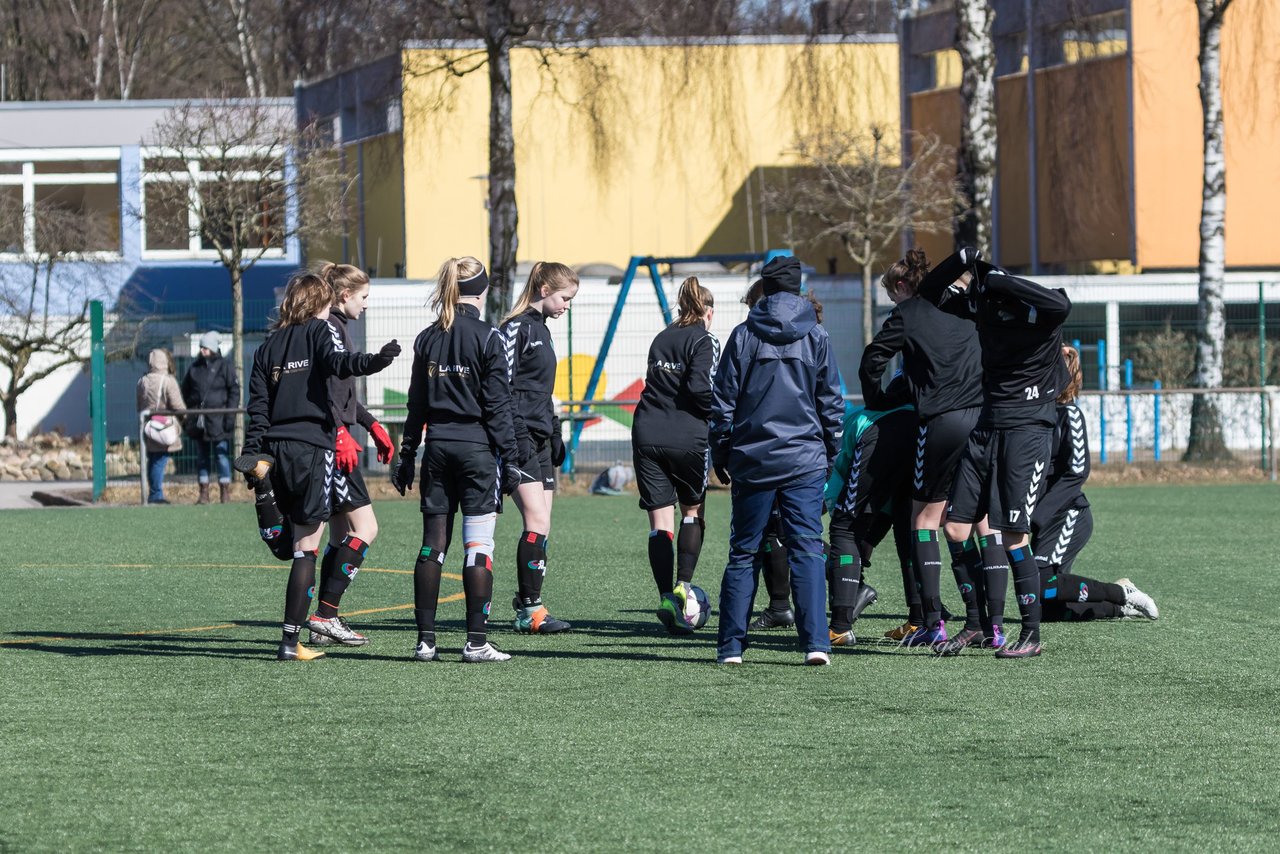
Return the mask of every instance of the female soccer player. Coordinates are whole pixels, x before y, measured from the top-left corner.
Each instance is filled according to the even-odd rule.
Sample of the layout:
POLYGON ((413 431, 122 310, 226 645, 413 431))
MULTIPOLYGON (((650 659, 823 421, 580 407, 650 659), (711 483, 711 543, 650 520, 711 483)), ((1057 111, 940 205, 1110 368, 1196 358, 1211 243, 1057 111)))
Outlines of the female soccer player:
MULTIPOLYGON (((390 463, 395 448, 385 429, 357 400, 354 379, 331 376, 329 380, 329 404, 337 429, 328 544, 322 557, 318 600, 315 613, 309 618, 310 641, 317 646, 335 642, 350 646, 366 645, 369 638, 352 629, 338 613, 341 597, 358 572, 378 532, 378 525, 359 464, 360 445, 348 431, 357 424, 366 429, 374 439, 379 462, 390 463)), ((358 319, 366 310, 371 282, 365 272, 351 265, 328 263, 321 265, 318 274, 332 287, 333 303, 327 322, 332 331, 335 346, 348 352, 353 350, 347 327, 348 321, 358 319)))
POLYGON ((276 657, 281 660, 310 660, 324 655, 298 644, 298 636, 307 616, 314 589, 317 553, 331 509, 329 482, 334 473, 336 429, 330 409, 328 378, 373 374, 390 365, 401 349, 395 340, 384 345, 378 353, 352 353, 339 348, 326 321, 333 299, 333 290, 323 278, 309 271, 290 278, 272 333, 255 353, 250 379, 249 420, 242 460, 257 458, 259 474, 268 474, 281 512, 291 522, 293 545, 292 565, 286 592, 283 637, 276 657))
POLYGON ((693 629, 698 610, 690 586, 702 546, 705 527, 702 514, 707 482, 707 421, 711 413, 712 385, 721 346, 709 330, 714 314, 714 296, 692 276, 683 282, 678 293, 679 318, 656 336, 649 350, 645 386, 635 411, 632 433, 634 466, 640 495, 639 506, 649 514, 648 557, 660 598, 657 616, 670 633, 687 633, 693 629), (679 502, 681 519, 677 538, 673 506, 679 502))
POLYGON ((1044 494, 1036 506, 1031 522, 1031 542, 1040 573, 1044 621, 1112 619, 1133 615, 1157 619, 1159 612, 1154 600, 1125 578, 1111 584, 1071 573, 1074 561, 1091 536, 1093 525, 1090 504, 1081 490, 1090 473, 1091 461, 1083 412, 1075 405, 1083 380, 1078 350, 1065 345, 1062 351, 1069 379, 1057 401, 1057 420, 1053 435, 1053 450, 1044 494))
MULTIPOLYGON (((1022 658, 1040 655, 1041 592, 1039 574, 1029 541, 1030 519, 1042 492, 1051 452, 1052 433, 1056 418, 1056 400, 1067 380, 1061 353, 1061 328, 1070 313, 1071 303, 1062 289, 1051 290, 1003 272, 980 260, 976 250, 965 248, 928 273, 918 288, 920 295, 949 313, 972 320, 977 327, 983 371, 983 411, 968 441, 954 480, 944 529, 949 542, 962 545, 972 534, 974 525, 986 515, 992 528, 1001 533, 1012 570, 1022 623, 1018 641, 1002 645, 995 654, 1002 658, 1022 658)), ((994 628, 1002 627, 1006 574, 988 571, 986 578, 988 613, 994 628)), ((937 651, 950 655, 958 654, 965 644, 943 643, 937 651)))
MULTIPOLYGON (((977 333, 973 323, 949 314, 916 294, 929 268, 924 250, 914 249, 888 269, 880 282, 895 306, 863 354, 859 372, 864 400, 871 410, 886 409, 890 402, 881 382, 886 368, 895 355, 902 354, 902 368, 919 420, 915 448, 912 505, 912 571, 920 588, 923 623, 913 624, 911 619, 885 636, 910 646, 939 644, 947 640, 940 595, 941 558, 938 537, 954 472, 977 419, 982 401, 982 365, 977 333)), ((953 571, 966 608, 966 626, 959 636, 967 643, 981 642, 982 555, 968 538, 953 551, 953 571)), ((992 570, 1007 573, 1002 549, 991 544, 996 559, 992 570)), ((979 523, 979 535, 990 536, 984 521, 979 523)))
POLYGON ((553 262, 537 262, 531 271, 524 290, 502 326, 513 407, 513 417, 518 453, 515 461, 520 481, 513 495, 524 522, 517 548, 517 593, 512 603, 517 615, 513 625, 518 632, 549 634, 571 629, 570 623, 552 617, 542 601, 542 589, 547 569, 547 541, 550 529, 556 467, 564 460, 564 447, 552 399, 557 362, 546 320, 562 316, 579 289, 578 275, 568 266, 553 262))
POLYGON ((439 318, 416 337, 404 435, 393 483, 402 495, 413 484, 417 450, 426 426, 426 447, 422 461, 420 487, 423 522, 422 546, 414 570, 415 612, 418 634, 414 660, 438 661, 435 620, 443 564, 456 508, 462 508, 465 551, 463 581, 466 604, 467 637, 461 659, 468 663, 503 662, 511 658, 487 641, 487 622, 492 597, 494 537, 503 474, 498 460, 511 465, 517 454, 503 337, 481 314, 488 286, 487 274, 481 262, 470 256, 448 259, 440 269, 432 304, 439 318))
POLYGON ((800 295, 801 275, 799 260, 784 255, 767 262, 761 274, 765 296, 732 332, 716 375, 710 441, 712 461, 721 481, 731 480, 733 505, 729 557, 722 583, 717 660, 724 664, 741 664, 759 567, 756 558, 770 513, 777 502, 784 542, 788 549, 798 630, 806 664, 829 665, 831 646, 825 619, 825 586, 821 513, 826 471, 837 454, 844 406, 838 388, 838 371, 826 331, 818 324, 812 305, 800 295))

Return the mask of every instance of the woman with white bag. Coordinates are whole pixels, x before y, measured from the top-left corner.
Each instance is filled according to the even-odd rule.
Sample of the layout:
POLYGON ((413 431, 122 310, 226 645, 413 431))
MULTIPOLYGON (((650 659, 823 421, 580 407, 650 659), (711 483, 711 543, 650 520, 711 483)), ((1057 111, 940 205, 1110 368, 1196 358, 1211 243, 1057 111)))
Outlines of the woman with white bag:
MULTIPOLYGON (((173 357, 167 350, 158 348, 150 351, 148 358, 149 371, 138 382, 136 389, 136 404, 138 412, 164 410, 184 413, 186 409, 176 378, 173 357)), ((170 453, 182 450, 178 417, 157 415, 150 418, 143 428, 149 487, 147 502, 151 504, 168 504, 163 492, 163 481, 170 453)))

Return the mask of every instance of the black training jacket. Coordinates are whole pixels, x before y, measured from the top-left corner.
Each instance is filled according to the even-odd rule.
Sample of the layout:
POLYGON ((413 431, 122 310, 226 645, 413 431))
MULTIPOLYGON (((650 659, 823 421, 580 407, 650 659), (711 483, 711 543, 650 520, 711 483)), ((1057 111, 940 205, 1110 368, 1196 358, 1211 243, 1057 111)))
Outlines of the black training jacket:
POLYGON ((537 443, 547 439, 556 429, 556 420, 552 395, 554 388, 557 364, 551 336, 544 317, 538 309, 531 308, 503 324, 502 333, 505 339, 505 356, 513 406, 513 418, 516 435, 521 441, 527 435, 537 443))
POLYGON ((516 447, 503 337, 490 323, 481 319, 477 308, 466 304, 457 306, 453 326, 447 331, 437 322, 422 331, 415 340, 412 371, 401 450, 401 456, 411 456, 417 451, 425 425, 428 440, 455 440, 487 445, 506 460, 518 460, 516 447))
POLYGON ((346 377, 376 373, 388 364, 377 354, 347 352, 326 321, 313 318, 304 324, 283 327, 272 332, 255 353, 250 378, 248 410, 250 420, 245 439, 244 453, 262 453, 265 440, 295 440, 330 450, 335 446, 337 426, 328 399, 328 380, 330 376, 346 377))
POLYGON ((889 410, 898 404, 881 386, 883 374, 890 360, 900 352, 903 358, 903 373, 919 418, 924 422, 939 414, 980 406, 983 400, 981 350, 974 324, 943 311, 931 303, 917 296, 899 303, 887 317, 880 330, 863 352, 859 373, 864 400, 869 410, 889 410))
POLYGON ((713 382, 720 351, 718 339, 699 322, 688 326, 670 325, 655 337, 649 350, 645 386, 634 414, 632 433, 633 446, 656 446, 684 450, 702 451, 707 448, 708 426, 713 400, 713 382))
MULTIPOLYGON (((188 369, 181 386, 182 397, 188 408, 195 409, 237 408, 241 402, 240 386, 231 362, 216 352, 209 357, 198 356, 188 369)), ((237 416, 233 414, 220 415, 189 415, 184 422, 186 431, 193 440, 215 442, 232 437, 237 416)))
POLYGON ((1006 274, 979 261, 977 278, 966 295, 952 290, 946 276, 926 276, 919 289, 919 295, 939 306, 942 310, 973 321, 977 326, 983 370, 984 404, 996 427, 1008 427, 1048 419, 1049 426, 1053 423, 1054 401, 1068 379, 1063 358, 1061 327, 1069 315, 1072 305, 1063 289, 1049 289, 1027 280, 1006 274))
POLYGON ((1055 519, 1067 510, 1088 507, 1089 503, 1082 490, 1091 470, 1091 460, 1083 412, 1075 404, 1059 404, 1057 408, 1049 473, 1044 493, 1034 509, 1031 523, 1034 530, 1041 530, 1051 526, 1055 519))
MULTIPOLYGON (((332 375, 329 379, 329 391, 330 405, 336 425, 349 427, 358 423, 367 430, 377 421, 372 415, 359 401, 356 392, 356 382, 352 377, 342 378, 332 375)), ((342 348, 350 352, 354 352, 348 329, 348 318, 340 312, 331 310, 328 323, 342 348)))

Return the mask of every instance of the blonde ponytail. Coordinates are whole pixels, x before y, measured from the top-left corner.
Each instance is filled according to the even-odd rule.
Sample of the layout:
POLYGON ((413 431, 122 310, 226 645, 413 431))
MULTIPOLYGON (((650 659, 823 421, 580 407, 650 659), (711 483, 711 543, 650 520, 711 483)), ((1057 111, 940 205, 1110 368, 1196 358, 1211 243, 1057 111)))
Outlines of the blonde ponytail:
POLYGON ((356 266, 331 262, 323 262, 315 273, 328 284, 333 292, 332 303, 335 305, 342 301, 345 294, 355 292, 370 285, 369 275, 356 266))
POLYGON ((682 283, 677 296, 679 315, 677 325, 684 327, 692 326, 704 320, 708 311, 714 307, 714 297, 708 289, 702 286, 696 277, 689 277, 682 283))
POLYGON ((534 302, 543 298, 542 290, 544 286, 551 292, 557 292, 579 284, 578 276, 572 268, 557 262, 540 262, 534 264, 523 291, 510 312, 503 320, 504 324, 528 310, 534 302))
POLYGON ((483 271, 483 264, 477 259, 471 256, 459 257, 447 259, 441 266, 437 275, 437 287, 430 304, 436 311, 440 327, 445 331, 450 330, 456 318, 456 308, 461 295, 459 284, 461 280, 468 279, 483 271))

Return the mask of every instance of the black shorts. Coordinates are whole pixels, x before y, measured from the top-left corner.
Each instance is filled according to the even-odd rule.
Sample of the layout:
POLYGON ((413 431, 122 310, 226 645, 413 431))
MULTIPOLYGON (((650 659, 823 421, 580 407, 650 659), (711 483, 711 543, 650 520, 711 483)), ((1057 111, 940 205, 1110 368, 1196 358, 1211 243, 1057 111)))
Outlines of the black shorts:
POLYGON ((552 462, 549 438, 537 439, 532 439, 532 456, 522 468, 521 484, 541 482, 545 490, 554 490, 556 486, 556 467, 552 462))
POLYGON ((1032 546, 1038 565, 1043 569, 1050 569, 1064 574, 1069 572, 1077 556, 1090 539, 1093 529, 1093 522, 1090 508, 1087 503, 1082 506, 1065 508, 1044 527, 1032 531, 1032 546))
POLYGON ((346 512, 370 505, 371 501, 361 470, 357 467, 350 472, 343 472, 335 467, 333 475, 330 498, 332 513, 337 514, 346 512))
POLYGON ((647 511, 671 506, 678 502, 686 506, 703 504, 707 485, 707 453, 703 452, 646 445, 633 448, 633 460, 640 497, 638 506, 647 511))
POLYGON ((426 443, 422 462, 420 483, 421 511, 427 515, 448 515, 460 507, 464 516, 476 516, 500 512, 500 475, 496 458, 488 445, 471 442, 447 440, 434 440, 426 443))
POLYGON ((985 516, 993 530, 1023 533, 1030 531, 1030 518, 1043 491, 1048 472, 1052 440, 1052 427, 1038 424, 1001 429, 981 427, 972 432, 957 470, 947 511, 949 520, 974 524, 985 516))
POLYGON ((270 475, 277 504, 282 514, 296 525, 313 525, 327 521, 332 513, 331 497, 333 476, 336 471, 334 450, 321 448, 304 442, 289 440, 270 440, 266 451, 275 459, 270 475))
POLYGON ((911 471, 911 457, 916 438, 912 429, 916 419, 915 411, 901 410, 884 416, 864 430, 855 443, 849 472, 833 513, 838 513, 855 518, 868 511, 879 511, 901 492, 911 471))
POLYGON ((957 468, 981 410, 980 406, 938 414, 919 425, 915 443, 913 473, 913 499, 927 503, 944 501, 948 499, 957 468))

